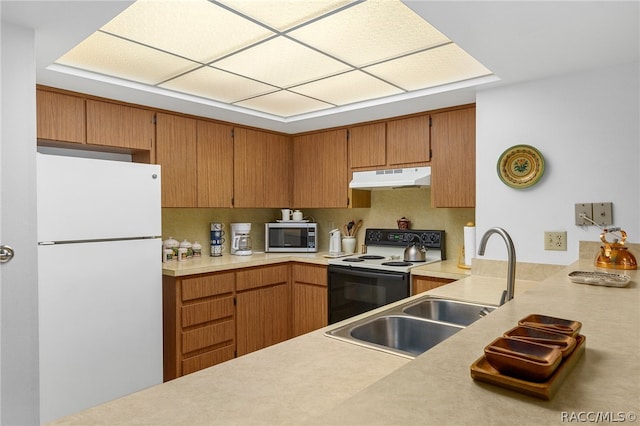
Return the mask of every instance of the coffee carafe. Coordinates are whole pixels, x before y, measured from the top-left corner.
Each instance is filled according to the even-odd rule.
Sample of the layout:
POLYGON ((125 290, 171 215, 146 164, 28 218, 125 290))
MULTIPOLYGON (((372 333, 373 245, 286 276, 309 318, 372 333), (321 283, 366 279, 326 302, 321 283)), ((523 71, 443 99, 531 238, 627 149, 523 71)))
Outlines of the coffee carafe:
POLYGON ((231 223, 231 254, 238 255, 252 255, 252 246, 250 234, 251 227, 251 223, 231 223))

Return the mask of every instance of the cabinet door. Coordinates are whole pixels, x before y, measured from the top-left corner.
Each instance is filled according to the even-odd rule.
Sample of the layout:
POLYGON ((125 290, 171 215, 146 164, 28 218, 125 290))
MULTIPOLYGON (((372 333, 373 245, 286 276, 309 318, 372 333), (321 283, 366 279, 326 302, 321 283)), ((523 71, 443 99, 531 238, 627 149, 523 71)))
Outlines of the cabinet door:
POLYGON ((198 207, 232 207, 233 189, 233 142, 232 131, 232 126, 197 120, 197 203, 198 207))
POLYGON ((323 208, 340 207, 344 208, 348 206, 348 175, 346 130, 336 130, 299 136, 294 138, 293 147, 294 177, 293 206, 301 208, 323 208))
POLYGON ((432 207, 475 207, 475 169, 476 154, 475 143, 475 107, 439 113, 432 115, 432 125, 431 129, 433 156, 431 164, 432 168, 431 187, 431 199, 432 207))
POLYGON ((314 265, 292 264, 293 317, 293 336, 297 336, 323 327, 328 324, 328 300, 327 277, 327 267, 314 265))
POLYGON ((89 144, 151 151, 154 146, 155 136, 154 111, 87 99, 86 104, 87 136, 87 143, 89 144))
POLYGON ((237 294, 237 305, 236 309, 237 323, 237 355, 240 356, 286 340, 290 337, 290 308, 289 287, 287 283, 278 285, 260 288, 243 292, 237 294))
POLYGON ((349 164, 351 169, 363 168, 384 167, 386 164, 386 123, 377 123, 375 124, 353 127, 349 129, 348 149, 349 151, 349 164))
POLYGON ((389 166, 396 167, 424 165, 430 161, 429 116, 418 116, 404 119, 389 121, 387 123, 387 162, 389 166))
POLYGON ((85 143, 86 139, 85 128, 85 100, 82 98, 38 89, 36 92, 37 108, 37 138, 47 140, 77 143, 85 143))
POLYGON ((234 207, 286 207, 290 205, 291 199, 291 177, 293 172, 291 168, 291 139, 287 136, 241 128, 234 128, 234 207))
POLYGON ((412 294, 416 294, 430 290, 450 283, 456 281, 452 279, 443 278, 435 277, 412 276, 412 294))
POLYGON ((197 162, 196 127, 196 120, 171 114, 157 113, 157 135, 156 162, 162 166, 162 207, 197 207, 197 179, 196 166, 197 162))

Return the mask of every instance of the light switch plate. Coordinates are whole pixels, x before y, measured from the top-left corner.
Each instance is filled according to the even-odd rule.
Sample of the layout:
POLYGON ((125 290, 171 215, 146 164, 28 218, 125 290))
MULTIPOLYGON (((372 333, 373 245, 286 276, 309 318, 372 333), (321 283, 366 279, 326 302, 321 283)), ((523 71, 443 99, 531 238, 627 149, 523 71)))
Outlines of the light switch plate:
POLYGON ((593 205, 590 203, 579 203, 575 205, 575 224, 579 226, 586 225, 592 225, 590 222, 580 217, 581 213, 585 215, 589 218, 592 218, 593 214, 593 205))
POLYGON ((544 244, 544 249, 548 250, 567 251, 567 231, 545 231, 544 236, 545 239, 544 244))
POLYGON ((593 203, 593 220, 600 225, 604 226, 613 224, 612 215, 612 202, 606 202, 604 203, 593 203))

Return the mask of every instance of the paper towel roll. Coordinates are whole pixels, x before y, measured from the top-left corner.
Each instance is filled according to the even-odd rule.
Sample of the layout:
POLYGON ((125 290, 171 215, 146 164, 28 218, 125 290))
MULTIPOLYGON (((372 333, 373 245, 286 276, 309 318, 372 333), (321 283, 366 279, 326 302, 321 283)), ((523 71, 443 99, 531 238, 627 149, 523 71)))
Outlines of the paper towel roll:
POLYGON ((466 266, 471 266, 472 260, 475 256, 476 250, 476 228, 471 224, 473 226, 464 226, 464 249, 465 257, 464 261, 466 266))

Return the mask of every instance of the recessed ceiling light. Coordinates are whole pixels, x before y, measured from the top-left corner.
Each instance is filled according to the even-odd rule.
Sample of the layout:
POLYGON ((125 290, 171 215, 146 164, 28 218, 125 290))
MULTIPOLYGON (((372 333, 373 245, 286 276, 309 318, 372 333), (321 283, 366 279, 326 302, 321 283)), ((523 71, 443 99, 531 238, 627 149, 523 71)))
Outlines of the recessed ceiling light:
POLYGON ((398 0, 138 0, 106 25, 59 59, 56 64, 118 79, 191 95, 221 103, 286 118, 319 111, 326 111, 346 105, 401 96, 433 87, 492 75, 490 71, 398 0))

